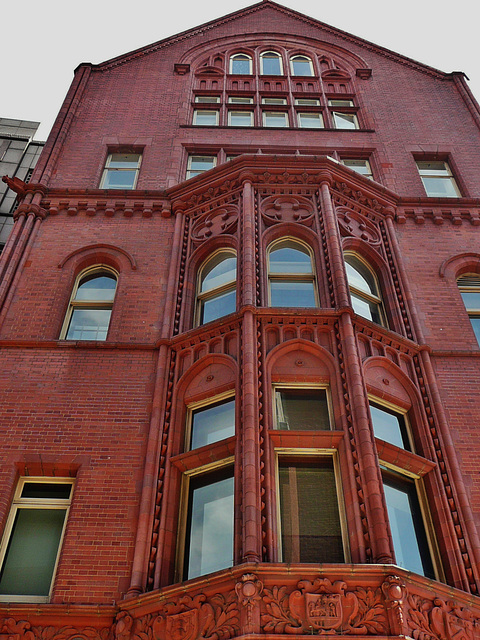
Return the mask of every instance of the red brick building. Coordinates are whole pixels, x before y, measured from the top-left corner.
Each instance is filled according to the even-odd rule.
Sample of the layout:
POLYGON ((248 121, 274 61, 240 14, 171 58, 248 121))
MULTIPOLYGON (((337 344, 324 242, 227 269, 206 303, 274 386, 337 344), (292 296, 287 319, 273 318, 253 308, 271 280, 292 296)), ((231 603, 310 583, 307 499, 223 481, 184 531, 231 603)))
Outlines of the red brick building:
POLYGON ((472 640, 479 635, 479 551, 480 481, 478 471, 480 272, 480 111, 461 73, 443 73, 266 0, 228 16, 99 65, 81 64, 29 184, 9 180, 19 199, 14 228, 0 260, 1 457, 0 516, 2 527, 0 590, 0 638, 56 640, 182 640, 336 635, 407 636, 420 640, 472 640))

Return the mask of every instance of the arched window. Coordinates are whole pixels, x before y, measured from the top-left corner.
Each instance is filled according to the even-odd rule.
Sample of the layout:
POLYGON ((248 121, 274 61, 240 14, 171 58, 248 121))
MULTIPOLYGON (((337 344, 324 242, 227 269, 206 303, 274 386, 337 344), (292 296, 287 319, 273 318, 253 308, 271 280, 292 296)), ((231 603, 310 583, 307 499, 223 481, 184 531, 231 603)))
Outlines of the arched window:
POLYGON ((352 305, 355 313, 378 324, 385 324, 381 298, 379 294, 379 287, 375 275, 368 265, 355 255, 346 255, 345 258, 347 278, 349 286, 352 305))
POLYGON ((106 340, 117 284, 117 274, 112 270, 105 267, 96 267, 83 273, 78 277, 73 290, 61 337, 67 340, 88 340, 101 341, 106 340))
POLYGON ((293 76, 313 76, 313 65, 311 60, 309 57, 302 55, 296 55, 291 57, 290 61, 291 67, 291 72, 293 76))
POLYGON ((198 282, 197 303, 197 324, 201 325, 234 312, 236 308, 236 255, 231 251, 219 251, 207 260, 200 271, 198 282))
POLYGON ((230 60, 230 73, 237 75, 252 75, 252 59, 249 55, 241 53, 231 55, 230 60))
POLYGON ((478 343, 480 346, 480 275, 473 273, 463 275, 456 280, 467 312, 478 343))
POLYGON ((299 242, 285 238, 271 246, 268 256, 269 286, 269 305, 276 307, 293 307, 310 308, 318 306, 317 301, 314 272, 311 253, 307 247, 299 242))
POLYGON ((283 71, 281 55, 276 52, 272 51, 268 51, 261 54, 260 58, 261 62, 261 75, 283 75, 283 71))

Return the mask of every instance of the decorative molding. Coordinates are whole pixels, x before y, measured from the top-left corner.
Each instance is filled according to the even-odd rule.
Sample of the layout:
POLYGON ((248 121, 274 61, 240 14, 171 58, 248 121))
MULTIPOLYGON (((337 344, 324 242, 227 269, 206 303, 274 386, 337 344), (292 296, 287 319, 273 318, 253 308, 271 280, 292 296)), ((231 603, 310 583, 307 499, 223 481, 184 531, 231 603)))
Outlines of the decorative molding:
POLYGON ((163 200, 150 199, 141 194, 132 199, 112 198, 89 198, 86 193, 84 199, 76 198, 67 198, 51 199, 43 204, 48 209, 48 213, 53 216, 60 215, 94 217, 98 215, 102 215, 106 217, 122 216, 128 218, 140 216, 144 218, 150 218, 155 215, 160 215, 163 217, 170 217, 171 213, 170 202, 163 200))
POLYGON ((370 79, 372 76, 372 69, 370 68, 357 68, 356 71, 356 76, 363 80, 370 79))
POLYGON ((118 253, 126 257, 130 264, 132 270, 137 270, 137 265, 135 259, 129 252, 119 247, 112 245, 98 243, 100 244, 91 245, 78 248, 69 254, 57 265, 59 269, 63 268, 70 259, 80 254, 108 252, 118 253))
POLYGON ((459 204, 449 203, 449 205, 441 204, 433 204, 415 207, 402 206, 398 208, 395 218, 398 224, 405 224, 407 219, 413 220, 418 225, 423 225, 427 221, 436 225, 442 225, 449 222, 455 226, 459 226, 464 223, 469 223, 473 226, 480 226, 480 209, 477 205, 463 206, 459 204))
POLYGON ((51 626, 41 626, 33 625, 29 622, 25 620, 17 620, 14 618, 10 617, 0 619, 0 638, 4 640, 70 640, 76 638, 81 638, 81 640, 108 640, 111 636, 111 627, 97 628, 90 626, 84 627, 67 625, 59 627, 51 626))
POLYGON ((344 206, 340 206, 336 208, 336 213, 342 237, 354 237, 360 239, 376 248, 381 244, 381 237, 379 229, 369 220, 364 215, 344 206))
POLYGON ((414 594, 410 594, 408 598, 408 621, 411 634, 415 640, 473 640, 479 636, 480 619, 475 617, 467 607, 463 607, 450 600, 446 601, 440 598, 435 598, 432 602, 414 594))
POLYGON ((334 179, 332 186, 332 195, 335 206, 342 206, 354 211, 374 220, 376 220, 375 216, 372 216, 372 212, 383 217, 389 213, 392 205, 384 204, 375 198, 368 196, 361 190, 353 188, 346 183, 334 179))
POLYGON ((238 207, 233 205, 226 205, 196 218, 192 225, 191 232, 191 236, 194 243, 199 244, 215 236, 223 234, 234 234, 238 223, 238 207))
POLYGON ((305 197, 290 195, 274 195, 266 198, 261 202, 261 208, 263 221, 268 226, 276 224, 280 222, 302 224, 309 227, 313 226, 314 218, 314 207, 312 202, 305 197))
POLYGON ((190 65, 185 63, 175 63, 174 66, 174 73, 182 76, 188 74, 190 71, 190 65))

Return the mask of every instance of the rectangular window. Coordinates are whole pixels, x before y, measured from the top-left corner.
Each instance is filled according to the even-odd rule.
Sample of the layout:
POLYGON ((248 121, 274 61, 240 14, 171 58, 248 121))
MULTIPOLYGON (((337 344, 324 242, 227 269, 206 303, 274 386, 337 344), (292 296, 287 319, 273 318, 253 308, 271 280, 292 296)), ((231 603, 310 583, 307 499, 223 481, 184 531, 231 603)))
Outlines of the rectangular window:
POLYGON ((298 123, 299 128, 324 128, 323 118, 321 113, 306 113, 297 113, 298 123))
POLYGON ((401 414, 387 409, 374 404, 370 404, 370 410, 375 437, 408 451, 412 451, 409 441, 407 429, 404 416, 401 414))
POLYGON ((125 153, 113 153, 108 155, 107 161, 103 173, 100 188, 105 189, 125 189, 130 190, 135 188, 137 181, 142 156, 141 154, 125 153))
POLYGON ((228 122, 229 126, 249 127, 253 126, 254 121, 253 118, 253 112, 247 111, 229 111, 228 116, 228 122))
POLYGON ((320 104, 320 100, 316 99, 299 98, 295 98, 295 105, 302 106, 319 106, 320 104))
POLYGON ((188 159, 186 178, 187 179, 194 177, 216 166, 216 156, 196 155, 190 155, 188 159))
POLYGON ((353 100, 345 99, 329 99, 328 102, 329 106, 336 107, 340 107, 351 108, 355 106, 353 100))
POLYGON ((436 578, 426 532, 419 501, 415 482, 399 474, 391 472, 384 472, 384 490, 392 538, 396 559, 396 564, 401 567, 432 579, 436 578))
POLYGON ((229 398, 229 399, 197 409, 192 411, 190 439, 188 449, 193 449, 217 442, 235 435, 235 398, 229 398))
POLYGON ((216 96, 196 96, 195 98, 195 102, 198 103, 219 103, 220 101, 220 97, 216 96))
POLYGON ((253 98, 251 97, 237 96, 230 96, 228 100, 229 104, 253 104, 253 98))
POLYGON ((278 467, 282 558, 282 562, 328 563, 345 562, 335 474, 331 458, 310 457, 303 460, 299 456, 294 458, 280 457, 278 467))
POLYGON ((336 111, 332 111, 332 116, 334 127, 337 129, 357 129, 359 128, 356 114, 352 113, 345 113, 336 111))
POLYGON ((262 104, 271 105, 284 105, 288 104, 286 98, 272 97, 274 98, 262 98, 262 104))
POLYGON ((478 343, 480 346, 480 276, 477 274, 466 274, 457 279, 457 283, 467 312, 478 343))
POLYGON ((203 126, 214 126, 218 125, 219 119, 219 111, 217 110, 195 109, 194 111, 193 124, 203 126))
POLYGON ((326 389, 281 388, 275 390, 275 397, 276 419, 275 428, 283 430, 294 430, 307 431, 330 430, 330 423, 326 389))
POLYGON ((369 178, 372 178, 372 173, 370 165, 368 160, 364 159, 341 159, 341 163, 360 174, 369 178))
POLYGON ((288 117, 287 113, 283 112, 277 112, 263 111, 263 123, 265 127, 281 127, 283 128, 288 127, 288 117))
POLYGON ((73 480, 67 479, 33 478, 21 478, 18 484, 2 542, 1 549, 0 599, 4 601, 44 602, 48 601, 55 572, 72 493, 73 480))
POLYGON ((428 197, 462 197, 448 164, 442 161, 415 161, 426 192, 428 197))
POLYGON ((234 499, 234 487, 233 468, 229 466, 212 472, 193 476, 189 479, 184 558, 183 579, 190 579, 232 566, 233 562, 234 499))

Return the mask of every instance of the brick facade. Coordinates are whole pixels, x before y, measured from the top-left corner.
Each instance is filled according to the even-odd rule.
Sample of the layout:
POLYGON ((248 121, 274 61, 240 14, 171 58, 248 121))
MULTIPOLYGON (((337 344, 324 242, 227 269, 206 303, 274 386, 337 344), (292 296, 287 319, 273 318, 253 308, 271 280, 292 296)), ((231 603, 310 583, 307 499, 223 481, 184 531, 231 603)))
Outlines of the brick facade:
MULTIPOLYGON (((12 233, 0 260, 0 384, 4 430, 1 448, 0 521, 4 529, 0 599, 0 634, 21 640, 128 639, 266 638, 330 634, 473 640, 478 634, 480 487, 477 469, 478 343, 474 333, 475 309, 468 315, 456 279, 480 273, 477 241, 480 218, 480 111, 460 73, 444 74, 266 0, 249 8, 99 65, 80 65, 30 183, 8 180, 20 198, 12 233), (18 531, 12 528, 13 514, 62 506, 49 496, 42 507, 17 487, 60 484, 75 479, 49 593, 11 593, 6 569, 18 531), (188 443, 198 414, 234 402, 234 424, 198 447, 188 443), (70 333, 74 315, 86 309, 109 317, 103 338, 70 333), (443 171, 436 187, 457 189, 453 198, 426 193, 416 162, 443 171), (84 299, 79 288, 101 277, 116 291, 113 302, 96 290, 84 299), (213 486, 219 502, 204 504, 202 526, 194 518, 197 496, 213 486), (403 435, 403 444, 378 431, 376 410, 403 435), (277 53, 280 73, 262 74, 263 53, 277 53), (232 112, 252 114, 252 127, 231 127, 232 112), (185 180, 196 157, 203 157, 211 169, 185 180), (218 124, 193 125, 195 110, 210 112, 218 124), (105 179, 132 179, 131 188, 105 189, 105 179), (323 127, 300 127, 303 113, 322 119, 323 127), (124 163, 141 156, 136 183, 124 163), (302 420, 320 421, 320 410, 328 427, 302 427, 302 420), (104 166, 123 154, 117 175, 104 166), (250 69, 230 67, 239 53, 250 69), (220 483, 231 483, 233 490, 219 499, 220 483), (289 126, 267 126, 274 113, 289 126), (303 417, 295 427, 287 409, 303 417), (234 555, 221 564, 225 544, 234 555), (211 505, 224 505, 210 520, 211 505)), ((219 425, 208 416, 206 431, 219 425)))

